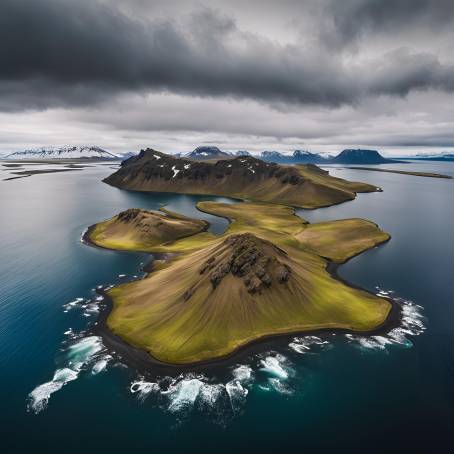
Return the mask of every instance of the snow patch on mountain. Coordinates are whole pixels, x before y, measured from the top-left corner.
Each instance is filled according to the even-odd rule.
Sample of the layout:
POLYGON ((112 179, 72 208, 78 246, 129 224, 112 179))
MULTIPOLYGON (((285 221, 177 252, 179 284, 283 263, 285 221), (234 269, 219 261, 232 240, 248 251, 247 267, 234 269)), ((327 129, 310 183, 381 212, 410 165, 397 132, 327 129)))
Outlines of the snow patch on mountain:
POLYGON ((35 149, 30 149, 22 151, 18 151, 11 153, 6 156, 6 159, 28 159, 32 160, 39 159, 79 159, 83 158, 85 159, 89 158, 106 159, 118 159, 120 157, 96 146, 64 146, 62 147, 43 147, 35 149))

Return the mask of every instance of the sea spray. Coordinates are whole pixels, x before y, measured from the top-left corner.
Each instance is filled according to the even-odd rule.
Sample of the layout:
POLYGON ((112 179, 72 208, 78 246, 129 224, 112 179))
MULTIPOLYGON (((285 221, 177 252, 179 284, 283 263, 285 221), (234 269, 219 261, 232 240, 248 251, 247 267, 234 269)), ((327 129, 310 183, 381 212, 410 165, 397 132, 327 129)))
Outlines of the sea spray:
MULTIPOLYGON (((414 344, 407 336, 417 336, 422 334, 425 330, 425 318, 422 313, 423 307, 406 300, 399 298, 392 298, 396 303, 400 305, 401 309, 401 321, 400 326, 395 328, 384 334, 372 336, 365 336, 349 334, 344 335, 348 341, 356 345, 361 349, 378 350, 387 351, 387 346, 398 346, 408 348, 414 344)), ((385 291, 381 290, 376 294, 384 297, 394 293, 391 291, 385 291)))
POLYGON ((27 409, 36 413, 38 413, 46 408, 52 394, 58 391, 69 382, 77 379, 80 373, 86 365, 90 364, 94 359, 96 354, 102 351, 104 347, 100 338, 96 336, 90 336, 80 339, 78 339, 76 343, 72 344, 64 351, 63 358, 63 366, 56 370, 51 381, 47 382, 36 387, 28 396, 27 409))
POLYGON ((323 340, 319 337, 315 336, 305 336, 303 337, 295 337, 289 345, 290 348, 294 351, 301 354, 305 354, 313 351, 314 347, 318 347, 318 351, 325 348, 330 344, 327 340, 323 340))

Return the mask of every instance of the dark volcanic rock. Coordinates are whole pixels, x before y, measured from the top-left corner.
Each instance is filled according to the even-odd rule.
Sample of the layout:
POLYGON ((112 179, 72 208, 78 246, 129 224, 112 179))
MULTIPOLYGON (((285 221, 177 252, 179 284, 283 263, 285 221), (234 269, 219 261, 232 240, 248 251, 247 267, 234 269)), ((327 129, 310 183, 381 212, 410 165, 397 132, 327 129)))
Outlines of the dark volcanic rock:
POLYGON ((263 162, 262 160, 249 156, 242 156, 231 159, 218 161, 214 164, 201 161, 196 161, 165 154, 152 149, 141 150, 138 155, 123 161, 120 169, 105 179, 106 183, 122 187, 126 182, 138 179, 143 182, 150 181, 165 181, 170 183, 175 181, 190 182, 204 182, 224 180, 228 178, 234 188, 239 183, 243 184, 248 183, 260 182, 269 178, 275 178, 284 184, 296 185, 304 181, 298 170, 291 167, 283 167, 276 164, 263 162))
POLYGON ((230 250, 230 255, 219 263, 212 257, 203 264, 200 270, 200 274, 210 273, 210 281, 214 289, 218 286, 225 277, 230 274, 242 279, 246 288, 249 293, 255 293, 259 292, 264 288, 271 286, 273 282, 284 283, 290 279, 291 271, 290 267, 282 263, 278 258, 279 255, 286 255, 283 251, 277 248, 269 242, 262 240, 251 234, 246 234, 231 235, 224 241, 224 245, 228 246, 230 250))
POLYGON ((135 208, 131 208, 119 213, 118 215, 118 219, 123 222, 127 223, 137 218, 137 217, 141 211, 140 209, 135 208))

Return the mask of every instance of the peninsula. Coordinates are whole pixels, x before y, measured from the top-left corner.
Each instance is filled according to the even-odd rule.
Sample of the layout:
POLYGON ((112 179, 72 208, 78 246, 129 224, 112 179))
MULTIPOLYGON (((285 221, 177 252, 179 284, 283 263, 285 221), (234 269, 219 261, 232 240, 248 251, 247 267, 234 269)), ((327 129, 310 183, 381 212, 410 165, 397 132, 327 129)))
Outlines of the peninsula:
POLYGON ((373 192, 380 189, 368 184, 348 181, 330 176, 328 172, 312 164, 293 166, 286 166, 267 162, 248 156, 240 156, 233 159, 220 160, 214 163, 175 157, 152 149, 143 150, 137 155, 122 162, 120 169, 104 180, 108 184, 119 188, 138 191, 215 195, 224 196, 241 199, 283 204, 303 208, 315 208, 332 205, 354 199, 358 192, 373 192))
POLYGON ((360 170, 380 172, 400 174, 413 176, 426 177, 435 178, 448 179, 452 179, 453 177, 448 175, 429 172, 411 171, 407 171, 388 169, 384 169, 365 167, 358 167, 352 166, 347 168, 349 169, 360 170))
POLYGON ((168 253, 175 253, 170 260, 160 262, 146 278, 112 288, 105 294, 112 302, 112 309, 107 319, 107 327, 129 345, 146 351, 155 359, 167 364, 186 365, 226 358, 251 342, 279 335, 336 329, 366 333, 374 331, 386 325, 394 308, 390 301, 344 283, 329 271, 329 264, 339 264, 364 251, 387 241, 391 237, 372 222, 360 219, 353 219, 310 224, 296 215, 293 208, 282 205, 250 202, 230 204, 200 201, 197 206, 201 211, 228 218, 232 221, 224 234, 216 235, 206 231, 200 221, 164 212, 146 212, 142 210, 128 210, 89 229, 85 239, 99 246, 116 249, 168 253))

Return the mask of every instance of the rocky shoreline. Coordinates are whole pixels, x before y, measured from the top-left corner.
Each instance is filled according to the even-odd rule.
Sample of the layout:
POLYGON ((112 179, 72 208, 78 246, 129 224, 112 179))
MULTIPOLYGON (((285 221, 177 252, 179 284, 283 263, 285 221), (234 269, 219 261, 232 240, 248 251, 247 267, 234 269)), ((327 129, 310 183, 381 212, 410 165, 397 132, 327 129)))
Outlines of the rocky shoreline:
MULTIPOLYGON (((183 371, 206 372, 214 372, 221 367, 224 368, 238 363, 254 354, 262 353, 268 350, 283 348, 287 347, 292 338, 300 336, 339 334, 351 334, 367 336, 383 335, 400 326, 402 315, 401 305, 391 298, 384 297, 391 305, 391 309, 385 322, 377 328, 367 331, 360 331, 341 328, 325 328, 264 336, 254 340, 225 356, 211 360, 192 363, 180 364, 165 363, 155 358, 145 350, 132 346, 110 330, 107 324, 107 320, 113 307, 113 301, 104 289, 98 289, 97 293, 105 298, 99 305, 100 309, 97 321, 90 329, 90 333, 101 337, 106 347, 120 357, 125 364, 143 373, 152 374, 175 374, 183 371)), ((341 264, 329 262, 326 268, 332 277, 352 287, 371 293, 367 290, 349 282, 339 276, 337 270, 341 264)), ((154 254, 154 258, 141 269, 148 273, 152 272, 154 260, 171 260, 174 254, 162 254, 158 256, 154 254)), ((90 245, 98 247, 89 241, 86 242, 90 245)))

